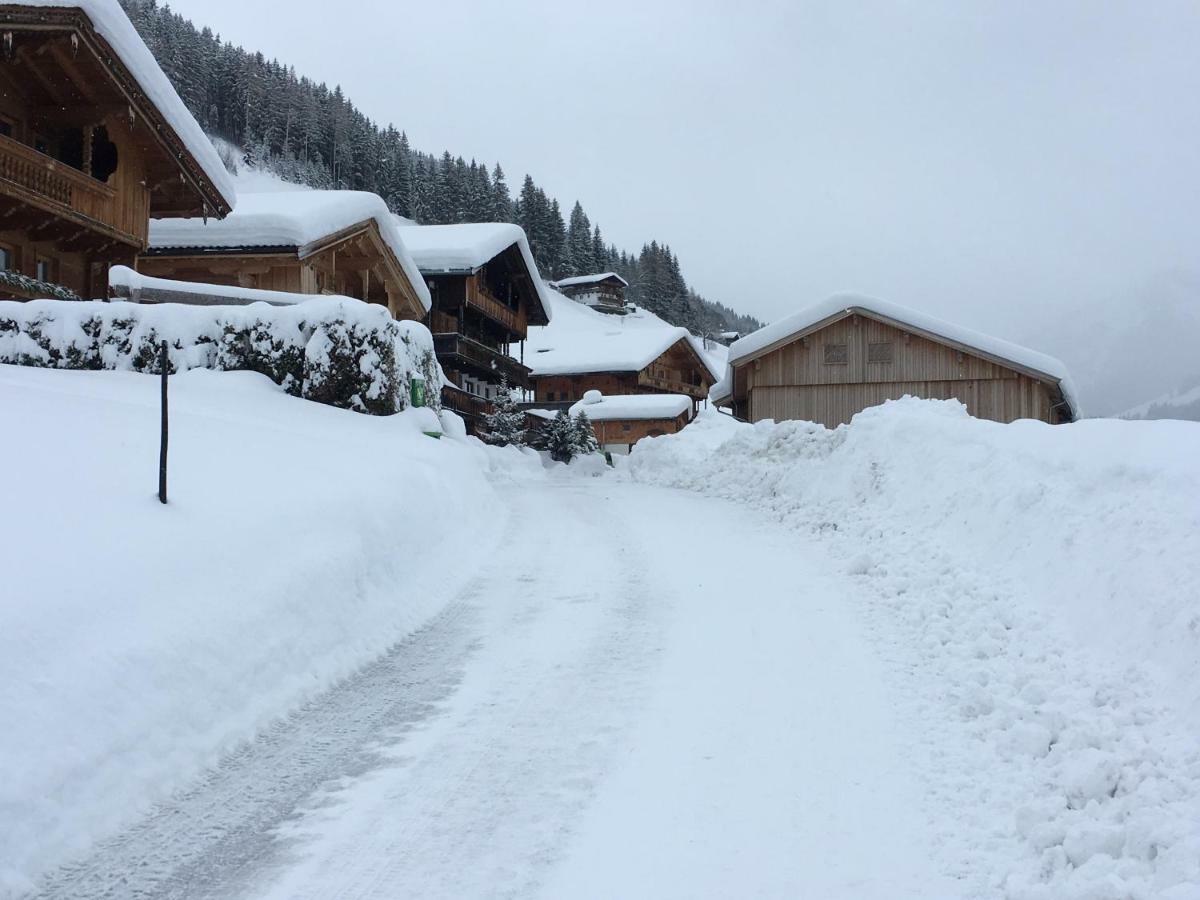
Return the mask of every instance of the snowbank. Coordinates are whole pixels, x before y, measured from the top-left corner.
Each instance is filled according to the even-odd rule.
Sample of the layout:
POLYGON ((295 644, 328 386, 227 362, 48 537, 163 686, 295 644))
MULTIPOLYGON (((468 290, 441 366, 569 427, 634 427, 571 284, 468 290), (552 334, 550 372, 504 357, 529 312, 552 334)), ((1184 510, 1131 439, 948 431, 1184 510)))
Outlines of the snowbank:
MULTIPOLYGON (((641 442, 626 469, 638 480, 701 490, 752 504, 822 543, 863 586, 857 603, 893 669, 929 783, 929 798, 965 893, 1042 899, 1200 896, 1200 453, 1200 424, 1093 420, 1058 427, 1024 420, 1008 426, 972 419, 958 402, 907 399, 865 411, 836 431, 803 422, 738 424, 709 411, 678 435, 641 442)), ((717 533, 710 551, 720 559, 724 542, 717 533)))
POLYGON ((425 437, 432 411, 416 408, 384 419, 293 399, 259 373, 191 371, 170 378, 170 505, 156 500, 159 379, 127 372, 54 371, 0 365, 0 420, 10 425, 0 446, 6 516, 0 534, 5 561, 0 609, 0 897, 23 892, 37 875, 114 831, 265 725, 374 657, 426 621, 472 572, 461 564, 462 522, 483 518, 490 524, 471 539, 484 546, 503 530, 507 513, 489 485, 488 457, 496 455, 501 469, 540 468, 535 458, 502 458, 477 443, 425 437))
POLYGON ((159 342, 167 340, 172 371, 200 368, 255 371, 265 374, 292 394, 336 406, 377 414, 390 414, 408 407, 414 378, 424 379, 428 402, 437 406, 442 380, 428 330, 418 323, 395 321, 383 307, 348 298, 318 297, 281 308, 258 302, 245 306, 210 306, 56 301, 0 302, 0 363, 64 369, 158 371, 159 342))
POLYGON ((660 394, 628 395, 603 395, 598 391, 588 391, 581 400, 570 407, 569 414, 575 416, 583 412, 593 421, 651 419, 672 419, 692 409, 692 399, 684 395, 660 394))

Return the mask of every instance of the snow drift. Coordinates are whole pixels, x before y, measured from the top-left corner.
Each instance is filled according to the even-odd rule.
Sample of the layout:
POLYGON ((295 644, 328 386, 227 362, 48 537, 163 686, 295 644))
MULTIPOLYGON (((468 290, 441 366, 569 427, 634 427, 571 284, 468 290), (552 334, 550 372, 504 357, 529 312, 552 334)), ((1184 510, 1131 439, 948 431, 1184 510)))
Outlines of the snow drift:
POLYGON ((349 298, 318 297, 283 308, 260 303, 241 306, 146 305, 118 302, 64 302, 60 301, 0 302, 0 363, 51 368, 159 372, 159 343, 168 341, 171 372, 199 368, 254 371, 266 375, 293 395, 361 412, 389 415, 408 407, 414 378, 424 380, 429 403, 438 406, 442 380, 428 329, 417 323, 393 320, 385 308, 349 298))
MULTIPOLYGON (((1024 420, 1007 426, 970 418, 959 402, 905 399, 865 411, 835 431, 806 422, 740 424, 710 411, 679 435, 640 442, 627 467, 633 479, 706 491, 756 505, 824 545, 862 584, 861 613, 895 670, 899 701, 914 728, 914 759, 924 761, 932 816, 943 825, 945 848, 967 895, 1053 900, 1200 896, 1200 567, 1200 424, 1095 420, 1057 427, 1024 420)), ((721 560, 722 539, 716 534, 710 551, 721 560)))
POLYGON ((369 661, 426 621, 472 572, 462 566, 461 523, 479 516, 492 523, 473 538, 483 552, 508 515, 489 484, 488 469, 497 461, 517 466, 524 458, 481 450, 476 443, 424 436, 438 421, 432 409, 410 409, 391 417, 365 416, 292 398, 258 373, 194 370, 171 377, 170 505, 156 500, 159 379, 128 372, 62 371, 0 365, 0 420, 7 426, 0 447, 0 470, 5 474, 0 615, 0 896, 20 895, 48 868, 87 850, 266 725, 369 661))

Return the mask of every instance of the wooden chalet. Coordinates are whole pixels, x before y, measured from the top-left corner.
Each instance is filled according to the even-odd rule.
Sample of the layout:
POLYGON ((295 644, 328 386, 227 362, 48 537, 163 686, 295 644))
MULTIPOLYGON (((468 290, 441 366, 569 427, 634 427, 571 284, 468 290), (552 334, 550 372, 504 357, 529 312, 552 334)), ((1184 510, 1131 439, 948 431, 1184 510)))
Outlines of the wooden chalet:
POLYGON ((553 287, 569 298, 604 313, 625 315, 627 311, 625 293, 629 283, 616 273, 608 272, 566 278, 553 283, 553 287))
POLYGON ((581 400, 569 408, 572 417, 582 412, 588 416, 599 443, 604 451, 624 454, 630 452, 638 441, 647 437, 656 437, 680 432, 695 416, 692 397, 680 394, 653 394, 606 396, 592 390, 581 400))
POLYGON ((8 299, 106 297, 108 267, 116 262, 132 265, 147 245, 150 216, 222 217, 230 211, 233 186, 210 141, 187 111, 117 3, 81 0, 70 7, 0 3, 0 297, 8 299))
POLYGON ((579 401, 588 391, 595 390, 605 395, 669 394, 689 396, 697 409, 718 378, 686 329, 664 326, 569 332, 544 329, 529 355, 536 404, 560 404, 579 401))
POLYGON ((387 306, 395 318, 422 320, 430 307, 430 291, 400 236, 401 230, 381 198, 367 192, 300 190, 240 194, 236 210, 223 220, 154 220, 150 227, 150 247, 138 263, 139 272, 150 277, 246 289, 249 297, 263 290, 303 294, 337 294, 387 306))
POLYGON ((714 403, 731 406, 736 417, 753 422, 763 420, 808 420, 830 427, 846 423, 865 408, 908 395, 923 398, 960 400, 974 416, 1005 423, 1026 417, 1051 423, 1072 422, 1078 415, 1067 370, 1058 360, 991 337, 964 329, 897 305, 854 295, 836 295, 822 303, 745 337, 731 345, 727 375, 711 392, 714 403))
POLYGON ((449 383, 443 388, 442 405, 461 415, 472 433, 478 432, 484 415, 488 413, 504 379, 513 389, 530 389, 530 370, 524 363, 524 343, 530 325, 547 325, 551 319, 550 303, 522 229, 507 223, 477 223, 455 225, 416 226, 400 229, 405 242, 430 289, 432 305, 426 321, 433 335, 436 354, 449 383))

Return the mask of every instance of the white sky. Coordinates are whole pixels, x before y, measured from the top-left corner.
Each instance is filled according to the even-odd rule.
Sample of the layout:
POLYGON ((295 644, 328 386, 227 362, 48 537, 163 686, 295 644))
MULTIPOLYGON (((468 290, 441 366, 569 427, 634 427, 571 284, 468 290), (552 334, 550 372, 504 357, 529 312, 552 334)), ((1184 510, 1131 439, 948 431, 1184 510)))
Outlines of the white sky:
POLYGON ((1200 309, 1200 2, 972 2, 812 3, 611 2, 387 3, 358 0, 174 0, 172 8, 232 40, 343 89, 370 117, 404 128, 418 149, 501 162, 515 188, 527 171, 568 209, 578 197, 609 239, 632 250, 654 237, 672 244, 692 285, 707 296, 770 321, 841 289, 874 294, 1059 354, 1079 373, 1093 407, 1128 406, 1200 369, 1200 309), (1134 386, 1106 371, 1115 332, 1146 331, 1134 386), (1146 315, 1166 304, 1192 339, 1155 347, 1146 315))

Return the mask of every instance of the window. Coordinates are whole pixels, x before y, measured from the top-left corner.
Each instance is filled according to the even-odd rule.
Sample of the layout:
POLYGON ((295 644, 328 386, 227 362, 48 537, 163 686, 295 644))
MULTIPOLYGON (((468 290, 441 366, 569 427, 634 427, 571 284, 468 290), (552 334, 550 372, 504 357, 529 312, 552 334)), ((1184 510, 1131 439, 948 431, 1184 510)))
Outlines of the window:
POLYGON ((630 423, 622 423, 622 430, 627 432, 632 430, 632 427, 630 423))
POLYGON ((93 132, 93 139, 91 165, 91 174, 93 178, 102 181, 107 181, 112 174, 118 169, 118 151, 116 146, 110 139, 106 127, 100 126, 93 132))
POLYGON ((843 365, 848 364, 848 345, 843 343, 841 344, 823 344, 824 363, 827 365, 843 365))
POLYGON ((13 135, 14 127, 13 121, 0 115, 0 135, 10 137, 13 135))
POLYGON ((56 281, 53 261, 44 257, 38 257, 36 264, 36 279, 43 282, 52 282, 56 281))
POLYGON ((14 267, 14 260, 12 251, 8 247, 0 246, 0 271, 13 271, 14 267))
POLYGON ((878 343, 870 343, 868 347, 868 363, 893 363, 893 344, 890 342, 880 342, 878 343))

